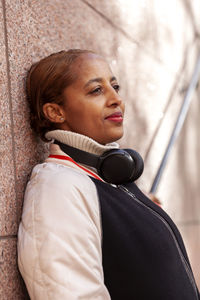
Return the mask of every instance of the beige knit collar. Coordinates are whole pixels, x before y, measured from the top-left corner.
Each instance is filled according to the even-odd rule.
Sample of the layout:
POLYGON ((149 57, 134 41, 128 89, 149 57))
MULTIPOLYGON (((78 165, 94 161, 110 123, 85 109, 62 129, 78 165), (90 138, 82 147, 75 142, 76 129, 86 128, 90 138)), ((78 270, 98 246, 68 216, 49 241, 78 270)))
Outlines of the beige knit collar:
POLYGON ((53 140, 55 139, 62 143, 63 143, 81 150, 98 155, 100 155, 106 151, 111 149, 115 149, 119 148, 119 145, 115 142, 104 145, 102 145, 90 138, 86 136, 76 133, 68 131, 62 130, 54 130, 46 133, 45 137, 49 140, 53 140))

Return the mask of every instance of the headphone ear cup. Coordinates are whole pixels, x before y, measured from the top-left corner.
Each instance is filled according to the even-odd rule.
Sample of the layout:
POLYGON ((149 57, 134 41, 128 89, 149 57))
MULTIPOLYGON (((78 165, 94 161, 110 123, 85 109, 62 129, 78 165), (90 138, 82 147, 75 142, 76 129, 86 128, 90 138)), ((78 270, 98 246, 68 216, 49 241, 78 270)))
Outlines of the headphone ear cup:
POLYGON ((116 184, 121 184, 127 182, 129 182, 131 177, 132 177, 133 170, 135 167, 135 163, 132 158, 130 154, 122 149, 111 149, 113 150, 106 151, 103 155, 99 157, 99 161, 97 167, 98 174, 103 178, 106 182, 116 184))
POLYGON ((132 178, 131 176, 130 181, 134 181, 138 179, 142 174, 144 169, 144 164, 143 159, 140 154, 136 151, 132 149, 124 149, 124 151, 128 152, 132 158, 134 162, 135 167, 133 171, 132 178))
POLYGON ((106 182, 116 184, 120 184, 133 181, 139 178, 143 171, 143 160, 139 154, 135 151, 131 149, 116 149, 114 150, 110 150, 106 152, 101 156, 99 158, 97 169, 98 173, 106 182))

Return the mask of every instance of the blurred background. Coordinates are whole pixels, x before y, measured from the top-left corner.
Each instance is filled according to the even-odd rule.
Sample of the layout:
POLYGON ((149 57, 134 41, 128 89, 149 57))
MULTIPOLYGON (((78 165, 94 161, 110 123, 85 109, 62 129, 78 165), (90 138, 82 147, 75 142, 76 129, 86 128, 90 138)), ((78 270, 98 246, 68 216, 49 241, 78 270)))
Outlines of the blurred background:
MULTIPOLYGON (((145 170, 138 184, 145 192, 149 191, 160 163, 191 79, 200 50, 200 0, 73 0, 1 0, 0 7, 0 167, 0 300, 28 299, 23 282, 18 272, 16 258, 16 249, 17 231, 22 209, 24 188, 30 171, 36 163, 43 160, 47 152, 47 146, 35 138, 29 126, 29 113, 26 101, 24 84, 27 71, 32 64, 45 56, 63 49, 76 48, 92 49, 107 58, 122 87, 121 92, 126 104, 125 136, 120 141, 121 146, 133 148, 140 152, 145 161, 145 170)), ((200 287, 200 181, 200 164, 199 160, 200 146, 199 130, 200 126, 200 89, 198 85, 193 94, 192 101, 182 130, 175 143, 156 193, 164 208, 176 223, 183 236, 198 286, 200 287)))

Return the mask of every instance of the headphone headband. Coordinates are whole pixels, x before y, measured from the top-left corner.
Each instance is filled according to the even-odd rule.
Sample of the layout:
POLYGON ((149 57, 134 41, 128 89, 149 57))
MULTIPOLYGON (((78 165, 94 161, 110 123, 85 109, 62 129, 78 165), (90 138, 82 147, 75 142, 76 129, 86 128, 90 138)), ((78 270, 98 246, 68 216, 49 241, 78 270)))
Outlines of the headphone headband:
POLYGON ((95 168, 97 168, 98 160, 99 160, 99 156, 96 155, 76 148, 62 143, 56 140, 53 142, 58 145, 61 149, 61 150, 70 156, 78 162, 81 163, 91 166, 95 168))
POLYGON ((73 158, 77 162, 96 168, 98 173, 106 182, 116 184, 122 184, 128 182, 134 181, 140 177, 143 171, 144 166, 142 157, 135 150, 129 149, 112 149, 105 152, 99 156, 78 149, 55 140, 54 143, 58 145, 61 149, 64 152, 73 158))

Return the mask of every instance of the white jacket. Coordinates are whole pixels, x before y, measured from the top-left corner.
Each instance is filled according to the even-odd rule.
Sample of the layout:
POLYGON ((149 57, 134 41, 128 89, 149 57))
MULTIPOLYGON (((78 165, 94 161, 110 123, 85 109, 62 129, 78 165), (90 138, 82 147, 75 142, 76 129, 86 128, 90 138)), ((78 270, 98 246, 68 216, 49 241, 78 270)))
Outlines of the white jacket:
MULTIPOLYGON (((73 300, 83 299, 88 300, 107 300, 111 298, 104 284, 104 279, 102 265, 101 238, 101 224, 97 192, 94 184, 89 177, 87 172, 72 162, 49 157, 44 163, 36 166, 33 171, 25 193, 23 212, 18 234, 18 265, 27 287, 31 300, 62 300, 66 299, 73 300)), ((58 130, 51 133, 50 138, 52 137, 77 147, 78 140, 81 141, 79 147, 83 150, 91 150, 91 152, 105 151, 104 146, 97 147, 99 151, 93 149, 97 146, 97 142, 91 142, 85 137, 76 134, 64 132, 58 130), (73 140, 73 142, 69 142, 68 138, 73 140)), ((67 156, 60 150, 59 146, 53 144, 51 147, 51 153, 67 156)), ((117 146, 108 146, 112 148, 117 146)))

